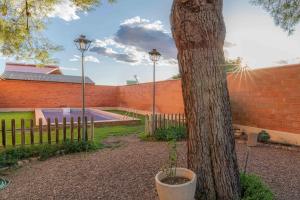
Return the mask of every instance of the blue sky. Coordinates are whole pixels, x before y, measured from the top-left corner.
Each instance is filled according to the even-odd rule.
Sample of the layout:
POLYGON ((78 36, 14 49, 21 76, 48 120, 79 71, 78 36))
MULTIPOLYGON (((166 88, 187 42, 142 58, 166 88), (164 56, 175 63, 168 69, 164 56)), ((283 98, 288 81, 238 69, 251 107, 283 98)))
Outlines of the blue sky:
MULTIPOLYGON (((51 16, 51 21, 45 33, 48 38, 55 43, 63 46, 64 50, 55 54, 64 73, 71 75, 81 75, 80 64, 78 60, 78 52, 73 43, 74 38, 82 34, 95 41, 92 49, 87 53, 86 74, 98 84, 109 85, 124 85, 127 80, 132 79, 136 74, 141 82, 147 82, 152 80, 152 66, 148 59, 147 52, 155 47, 162 51, 164 56, 157 67, 157 80, 167 79, 178 73, 178 67, 176 63, 176 50, 172 41, 170 31, 169 17, 172 0, 153 0, 149 1, 133 0, 120 0, 115 4, 111 5, 103 1, 102 5, 88 13, 79 13, 76 8, 67 0, 62 3, 51 16)), ((224 0, 224 15, 227 31, 226 44, 224 48, 226 56, 230 58, 243 57, 243 63, 253 68, 300 62, 300 37, 298 33, 299 27, 293 36, 289 36, 279 28, 275 26, 272 19, 265 11, 249 4, 248 0, 224 0)), ((5 60, 0 58, 0 70, 3 71, 5 60)))

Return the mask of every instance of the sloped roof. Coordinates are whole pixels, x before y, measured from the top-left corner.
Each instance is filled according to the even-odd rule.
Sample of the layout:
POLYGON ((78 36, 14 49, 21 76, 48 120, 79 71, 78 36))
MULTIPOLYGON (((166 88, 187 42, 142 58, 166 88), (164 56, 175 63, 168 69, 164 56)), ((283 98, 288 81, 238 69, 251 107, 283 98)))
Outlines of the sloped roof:
POLYGON ((5 72, 9 72, 7 71, 14 72, 26 72, 33 73, 50 74, 62 74, 58 66, 41 66, 41 67, 36 65, 30 64, 12 63, 6 63, 5 70, 5 72))
MULTIPOLYGON (((1 76, 2 79, 7 80, 16 80, 35 81, 55 82, 68 83, 82 83, 81 76, 62 75, 56 74, 45 74, 39 73, 21 72, 5 71, 1 76)), ((85 83, 90 84, 95 84, 89 77, 85 77, 85 83)))

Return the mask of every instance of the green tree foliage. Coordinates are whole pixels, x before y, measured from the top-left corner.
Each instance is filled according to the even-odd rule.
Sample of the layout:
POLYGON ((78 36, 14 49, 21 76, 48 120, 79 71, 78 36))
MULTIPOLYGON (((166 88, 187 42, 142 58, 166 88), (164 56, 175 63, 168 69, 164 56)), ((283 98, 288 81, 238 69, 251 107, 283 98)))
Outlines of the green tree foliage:
POLYGON ((300 1, 298 0, 251 0, 251 3, 255 5, 260 6, 266 10, 268 12, 269 12, 274 19, 276 25, 280 25, 279 26, 290 34, 294 32, 296 24, 298 24, 300 20, 300 1))
MULTIPOLYGON (((225 62, 224 67, 226 72, 237 72, 240 70, 238 69, 242 67, 242 58, 240 57, 235 58, 237 59, 226 59, 225 62)), ((179 72, 179 74, 172 76, 171 79, 179 79, 181 78, 181 74, 179 72)))
POLYGON ((235 58, 237 59, 226 59, 225 62, 225 68, 226 72, 233 72, 237 71, 238 68, 241 68, 242 64, 242 59, 239 57, 235 58))
MULTIPOLYGON (((49 15, 55 8, 58 5, 64 0, 0 0, 0 55, 24 60, 33 59, 41 63, 53 63, 56 61, 50 57, 53 52, 63 49, 60 45, 55 45, 43 36, 43 32, 46 28, 49 21, 49 15)), ((71 0, 78 8, 78 10, 83 12, 88 11, 99 4, 101 0, 71 0)), ((116 0, 107 0, 110 2, 114 2, 116 0)))

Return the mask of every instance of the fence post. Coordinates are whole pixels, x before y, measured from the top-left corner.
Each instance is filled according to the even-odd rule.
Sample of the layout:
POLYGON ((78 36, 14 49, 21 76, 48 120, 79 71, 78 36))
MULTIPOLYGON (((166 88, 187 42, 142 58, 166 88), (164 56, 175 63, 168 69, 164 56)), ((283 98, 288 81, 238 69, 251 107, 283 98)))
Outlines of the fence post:
POLYGON ((12 145, 15 146, 16 144, 16 134, 15 130, 16 132, 15 127, 15 119, 12 119, 11 122, 12 136, 12 145))
POLYGON ((94 119, 95 118, 91 117, 91 125, 90 129, 91 133, 91 141, 95 140, 94 139, 94 119))
POLYGON ((51 144, 51 123, 50 118, 47 118, 47 128, 48 140, 48 144, 51 144))
POLYGON ((25 144, 25 123, 24 119, 21 119, 21 145, 24 146, 25 144))
POLYGON ((3 120, 1 121, 2 127, 2 144, 5 149, 6 146, 6 133, 5 120, 3 120))
POLYGON ((55 118, 55 140, 57 145, 59 142, 59 129, 58 120, 59 119, 55 118))
POLYGON ((74 140, 74 119, 75 118, 71 117, 70 125, 71 127, 70 128, 71 142, 75 141, 74 140))
POLYGON ((34 145, 34 122, 32 118, 30 121, 30 141, 31 145, 34 145))
POLYGON ((78 117, 78 123, 77 121, 78 125, 77 123, 78 127, 77 125, 78 131, 77 129, 78 133, 78 141, 82 140, 81 139, 81 119, 82 118, 78 117))
POLYGON ((63 120, 63 142, 67 141, 66 140, 67 135, 66 137, 67 134, 66 131, 67 133, 66 121, 66 117, 64 117, 63 120))

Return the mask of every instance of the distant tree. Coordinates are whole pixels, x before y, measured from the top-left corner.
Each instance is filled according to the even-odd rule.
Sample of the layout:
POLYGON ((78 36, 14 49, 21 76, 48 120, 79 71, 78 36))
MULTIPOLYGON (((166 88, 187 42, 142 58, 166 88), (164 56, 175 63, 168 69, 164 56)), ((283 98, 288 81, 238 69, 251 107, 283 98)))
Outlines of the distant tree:
MULTIPOLYGON (((225 59, 225 61, 224 68, 226 72, 232 72, 237 71, 237 68, 241 67, 242 63, 242 58, 240 57, 235 58, 237 59, 225 59)), ((176 75, 172 76, 171 80, 172 79, 179 79, 181 78, 181 74, 179 73, 176 75)))
MULTIPOLYGON (((5 56, 12 56, 18 59, 33 59, 43 63, 52 63, 56 61, 51 58, 50 54, 61 49, 61 46, 55 45, 46 38, 42 33, 46 29, 49 19, 49 15, 62 0, 0 0, 0 55, 5 56)), ((83 12, 88 11, 100 3, 100 0, 69 0, 83 12)), ((113 2, 115 0, 108 0, 109 2, 113 2)))
POLYGON ((180 79, 181 78, 181 74, 179 73, 176 75, 172 76, 172 79, 180 79))
POLYGON ((237 59, 226 59, 225 62, 225 71, 228 72, 233 72, 237 70, 237 68, 240 68, 242 64, 242 59, 239 57, 235 58, 237 59))
POLYGON ((298 0, 251 0, 250 2, 255 5, 260 6, 270 13, 274 20, 276 25, 278 25, 284 30, 291 34, 295 31, 295 26, 299 23, 300 19, 300 1, 298 0))

